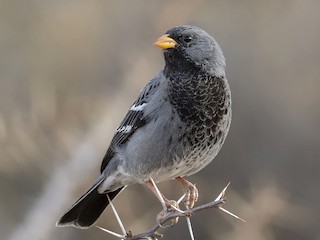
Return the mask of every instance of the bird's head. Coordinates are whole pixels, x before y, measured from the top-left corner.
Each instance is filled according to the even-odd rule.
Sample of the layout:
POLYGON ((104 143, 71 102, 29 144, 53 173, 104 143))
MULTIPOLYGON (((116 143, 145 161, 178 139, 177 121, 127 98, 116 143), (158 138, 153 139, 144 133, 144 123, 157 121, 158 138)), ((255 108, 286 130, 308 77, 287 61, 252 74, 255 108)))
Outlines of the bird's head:
POLYGON ((225 76, 225 59, 220 47, 213 37, 203 30, 197 27, 191 26, 178 26, 169 30, 153 44, 163 49, 164 49, 164 56, 166 65, 164 70, 177 71, 185 71, 200 70, 215 76, 225 76))

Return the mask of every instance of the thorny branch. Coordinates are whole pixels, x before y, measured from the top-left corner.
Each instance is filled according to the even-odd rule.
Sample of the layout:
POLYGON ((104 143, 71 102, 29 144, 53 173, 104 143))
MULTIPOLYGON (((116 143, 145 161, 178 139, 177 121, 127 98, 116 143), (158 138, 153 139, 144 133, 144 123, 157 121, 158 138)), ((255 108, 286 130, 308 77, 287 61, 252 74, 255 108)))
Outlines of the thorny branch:
POLYGON ((175 203, 175 206, 169 207, 166 211, 162 210, 158 215, 157 219, 157 223, 144 233, 133 235, 131 231, 126 231, 116 210, 113 205, 111 201, 110 202, 113 211, 119 224, 123 234, 116 233, 98 226, 96 227, 114 236, 124 240, 139 240, 143 239, 152 240, 156 240, 163 237, 156 231, 160 228, 171 227, 177 223, 180 217, 186 217, 191 238, 194 239, 191 224, 190 217, 195 213, 207 209, 212 208, 216 208, 232 216, 241 221, 245 222, 246 221, 230 212, 221 206, 226 202, 225 194, 227 189, 230 184, 230 181, 227 185, 216 198, 216 199, 208 203, 199 206, 184 210, 179 209, 179 203, 184 199, 184 195, 177 201, 171 201, 175 203))

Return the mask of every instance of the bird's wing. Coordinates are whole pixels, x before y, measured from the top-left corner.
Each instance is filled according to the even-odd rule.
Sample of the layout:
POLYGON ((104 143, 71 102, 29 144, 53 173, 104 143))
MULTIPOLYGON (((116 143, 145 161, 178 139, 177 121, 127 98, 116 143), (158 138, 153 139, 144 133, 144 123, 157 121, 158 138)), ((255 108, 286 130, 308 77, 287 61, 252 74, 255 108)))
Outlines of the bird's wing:
POLYGON ((115 154, 115 148, 124 144, 135 131, 139 128, 145 125, 148 121, 148 116, 144 115, 144 110, 147 105, 149 100, 157 90, 159 86, 160 82, 160 78, 161 77, 157 76, 149 82, 141 91, 140 94, 127 113, 120 125, 117 129, 115 134, 105 155, 101 167, 101 172, 104 170, 108 163, 112 158, 115 154))

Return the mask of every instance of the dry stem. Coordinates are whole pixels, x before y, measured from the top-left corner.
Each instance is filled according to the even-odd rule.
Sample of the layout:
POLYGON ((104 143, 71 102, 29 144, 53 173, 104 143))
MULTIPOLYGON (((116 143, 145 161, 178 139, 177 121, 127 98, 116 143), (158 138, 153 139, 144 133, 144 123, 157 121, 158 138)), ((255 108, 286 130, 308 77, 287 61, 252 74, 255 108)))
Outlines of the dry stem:
MULTIPOLYGON (((144 233, 133 235, 131 231, 126 231, 119 217, 119 216, 111 202, 110 203, 121 229, 122 229, 122 235, 103 228, 96 226, 100 229, 121 239, 126 240, 137 240, 146 239, 155 240, 163 236, 157 232, 158 229, 164 227, 166 223, 170 222, 169 226, 173 226, 177 223, 177 219, 181 217, 185 217, 187 219, 188 227, 190 233, 191 239, 194 239, 193 233, 191 225, 191 221, 190 219, 193 214, 200 211, 211 208, 217 208, 222 211, 244 222, 244 220, 232 213, 225 209, 221 207, 226 201, 225 194, 228 187, 230 184, 229 182, 227 185, 221 192, 216 199, 210 202, 190 209, 182 210, 176 207, 171 207, 166 209, 161 212, 161 219, 158 220, 157 223, 144 233)), ((184 198, 180 198, 177 203, 179 203, 184 198)))

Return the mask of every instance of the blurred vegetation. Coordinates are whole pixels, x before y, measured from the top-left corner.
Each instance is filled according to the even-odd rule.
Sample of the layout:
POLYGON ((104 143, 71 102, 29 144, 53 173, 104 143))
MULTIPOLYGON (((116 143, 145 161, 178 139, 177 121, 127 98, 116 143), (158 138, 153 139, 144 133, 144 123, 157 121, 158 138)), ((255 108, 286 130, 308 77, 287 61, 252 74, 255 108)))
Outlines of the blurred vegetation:
MULTIPOLYGON (((72 228, 54 228, 55 221, 90 185, 97 175, 100 162, 116 127, 139 91, 163 66, 161 51, 151 45, 154 40, 172 26, 184 24, 198 25, 213 35, 221 45, 227 60, 227 75, 233 92, 233 120, 231 130, 223 149, 213 163, 201 172, 189 178, 200 188, 200 203, 212 199, 228 181, 232 182, 228 197, 227 208, 248 221, 244 224, 213 210, 197 214, 192 218, 196 239, 320 239, 318 220, 320 195, 318 187, 320 162, 320 106, 320 70, 319 66, 320 58, 320 2, 315 0, 269 1, 232 0, 168 1, 119 0, 105 1, 71 1, 1 0, 0 5, 0 173, 1 198, 0 207, 1 222, 0 226, 1 238, 14 240, 21 239, 112 239, 94 227, 86 231, 72 228)), ((129 230, 142 231, 154 224, 154 217, 160 209, 158 202, 150 192, 142 186, 131 186, 114 201, 129 230)), ((177 226, 166 230, 166 239, 188 239, 186 223, 182 220, 177 226)), ((109 208, 100 219, 99 225, 117 231, 118 227, 109 208)), ((179 197, 179 185, 163 182, 160 187, 170 199, 179 197)))

